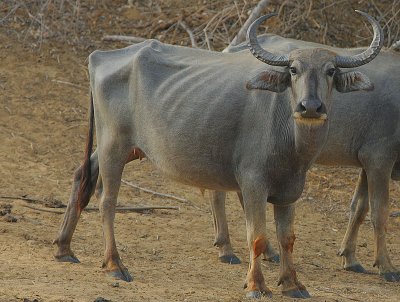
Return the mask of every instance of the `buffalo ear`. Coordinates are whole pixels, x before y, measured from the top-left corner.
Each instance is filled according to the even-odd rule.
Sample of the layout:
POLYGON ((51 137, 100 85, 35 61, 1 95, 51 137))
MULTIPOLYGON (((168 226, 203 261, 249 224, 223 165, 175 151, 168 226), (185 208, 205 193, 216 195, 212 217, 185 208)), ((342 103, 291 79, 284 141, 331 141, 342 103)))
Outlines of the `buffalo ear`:
POLYGON ((374 89, 374 85, 366 75, 358 71, 350 71, 348 72, 339 72, 335 75, 334 80, 336 89, 340 92, 345 93, 353 91, 357 91, 361 90, 370 91, 374 89))
POLYGON ((272 70, 267 70, 269 71, 264 71, 260 73, 248 81, 246 85, 246 89, 256 89, 267 90, 275 92, 283 92, 290 84, 290 76, 289 72, 283 72, 272 70))

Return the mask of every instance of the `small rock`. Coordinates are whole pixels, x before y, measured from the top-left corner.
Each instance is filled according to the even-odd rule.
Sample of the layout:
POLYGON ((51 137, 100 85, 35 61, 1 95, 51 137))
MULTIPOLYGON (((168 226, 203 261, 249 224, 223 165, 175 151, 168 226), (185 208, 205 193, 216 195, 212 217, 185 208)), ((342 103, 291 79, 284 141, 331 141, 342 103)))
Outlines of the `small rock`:
POLYGON ((11 213, 11 211, 12 205, 8 204, 7 204, 2 207, 4 208, 0 210, 0 216, 4 216, 11 213))
POLYGON ((16 222, 19 220, 17 218, 10 214, 6 214, 3 218, 3 220, 7 222, 13 222, 11 223, 16 222))
POLYGON ((119 285, 120 287, 119 282, 115 282, 111 284, 113 288, 114 287, 119 287, 119 285))
POLYGON ((59 200, 53 197, 55 196, 51 195, 49 196, 44 198, 45 204, 43 204, 47 207, 54 208, 65 208, 65 205, 59 200))

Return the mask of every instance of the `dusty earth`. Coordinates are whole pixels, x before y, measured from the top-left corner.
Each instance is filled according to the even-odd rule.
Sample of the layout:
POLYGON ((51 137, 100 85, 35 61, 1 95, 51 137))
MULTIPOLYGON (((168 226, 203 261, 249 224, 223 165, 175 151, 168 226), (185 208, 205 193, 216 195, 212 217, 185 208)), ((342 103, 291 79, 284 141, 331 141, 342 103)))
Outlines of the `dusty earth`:
MULTIPOLYGON (((0 301, 92 301, 100 297, 113 301, 245 301, 243 284, 248 264, 244 217, 235 194, 228 194, 227 213, 234 250, 243 261, 240 265, 219 264, 216 249, 213 245, 213 225, 208 203, 199 190, 172 182, 161 176, 147 160, 129 164, 126 168, 123 178, 144 187, 186 198, 189 203, 153 196, 122 184, 119 203, 135 205, 164 205, 179 206, 180 210, 156 210, 151 212, 116 214, 116 237, 118 247, 124 262, 134 277, 134 282, 127 283, 110 279, 104 275, 101 268, 103 247, 99 213, 83 213, 73 240, 73 248, 81 264, 56 263, 53 258, 55 248, 51 241, 56 237, 63 215, 35 211, 25 207, 23 202, 12 197, 26 196, 37 200, 29 204, 46 209, 44 202, 53 204, 58 200, 64 203, 68 201, 73 172, 82 160, 87 123, 86 118, 88 103, 88 82, 86 64, 87 50, 71 51, 71 47, 56 43, 44 44, 40 52, 4 32, 0 32, 0 211, 12 213, 0 217, 0 301)), ((336 255, 347 224, 349 204, 358 174, 357 170, 349 168, 331 168, 316 166, 309 172, 307 186, 297 205, 295 259, 298 275, 313 297, 310 301, 400 301, 400 284, 384 282, 372 266, 374 245, 372 226, 368 218, 361 228, 358 245, 358 257, 372 274, 357 274, 341 270, 341 260, 336 255)), ((400 217, 390 217, 387 229, 388 248, 394 263, 400 266, 400 217)), ((275 296, 269 301, 292 301, 282 297, 277 283, 279 266, 265 261, 264 271, 266 282, 275 296)), ((390 211, 399 211, 400 186, 394 181, 391 185, 390 211)), ((276 247, 272 223, 268 223, 272 239, 276 247)), ((272 222, 271 208, 268 207, 268 221, 272 222)), ((90 205, 96 206, 97 200, 93 198, 90 205)))

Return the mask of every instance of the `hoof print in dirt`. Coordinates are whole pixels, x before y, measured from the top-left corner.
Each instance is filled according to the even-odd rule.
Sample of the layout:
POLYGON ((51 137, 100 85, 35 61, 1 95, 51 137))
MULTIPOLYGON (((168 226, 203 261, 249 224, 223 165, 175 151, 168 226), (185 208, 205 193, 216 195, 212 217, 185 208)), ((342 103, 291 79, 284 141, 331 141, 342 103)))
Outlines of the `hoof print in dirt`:
POLYGON ((29 300, 31 299, 25 298, 24 297, 23 302, 39 302, 39 300, 37 299, 29 300))

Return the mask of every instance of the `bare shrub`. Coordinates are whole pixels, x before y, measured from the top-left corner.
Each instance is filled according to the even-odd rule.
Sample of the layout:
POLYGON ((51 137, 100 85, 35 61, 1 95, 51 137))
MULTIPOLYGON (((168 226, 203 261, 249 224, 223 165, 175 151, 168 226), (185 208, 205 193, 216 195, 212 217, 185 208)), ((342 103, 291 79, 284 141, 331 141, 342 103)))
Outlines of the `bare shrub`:
MULTIPOLYGON (((204 48, 214 50, 222 50, 231 42, 259 1, 255 0, 218 1, 214 0, 202 0, 180 1, 175 0, 155 1, 128 1, 117 0, 113 1, 97 0, 3 0, 0 4, 0 25, 9 33, 16 35, 18 39, 38 48, 48 41, 57 41, 88 49, 100 40, 104 34, 132 35, 145 38, 155 38, 168 43, 204 48)), ((341 47, 364 46, 369 42, 371 33, 369 26, 365 26, 364 20, 353 10, 357 9, 367 12, 379 20, 386 34, 385 42, 388 47, 400 39, 400 0, 323 0, 319 1, 307 0, 270 0, 264 13, 275 11, 279 13, 279 17, 271 20, 263 29, 288 37, 317 42, 341 47)))

